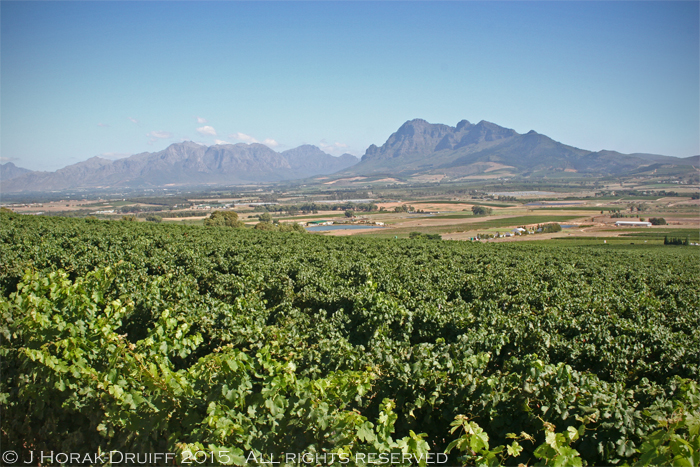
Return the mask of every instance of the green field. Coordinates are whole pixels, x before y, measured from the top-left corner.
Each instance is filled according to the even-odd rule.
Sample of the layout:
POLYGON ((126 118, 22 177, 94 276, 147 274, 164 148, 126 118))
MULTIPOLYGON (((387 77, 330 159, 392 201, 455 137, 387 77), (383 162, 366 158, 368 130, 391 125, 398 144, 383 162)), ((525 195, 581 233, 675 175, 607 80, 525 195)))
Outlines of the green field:
POLYGON ((681 238, 685 239, 686 237, 692 242, 696 242, 700 241, 700 229, 684 229, 656 227, 651 230, 647 229, 636 229, 635 231, 622 233, 621 236, 628 237, 636 237, 644 239, 651 239, 662 240, 666 237, 681 238))
MULTIPOLYGON (((174 452, 185 466, 190 455, 211 465, 245 465, 251 454, 267 463, 293 453, 335 454, 335 460, 321 465, 426 465, 426 455, 450 452, 445 462, 428 465, 518 464, 583 465, 680 464, 676 455, 692 460, 700 441, 696 429, 699 397, 700 248, 641 245, 582 245, 576 242, 479 243, 357 237, 341 238, 229 228, 0 214, 0 361, 1 439, 3 451, 106 452, 174 452), (369 462, 367 456, 394 453, 401 460, 369 462)), ((499 220, 510 225, 553 221, 553 215, 499 220)), ((274 465, 307 465, 299 460, 274 465)))
POLYGON ((560 237, 547 240, 547 243, 553 245, 562 245, 573 246, 571 245, 583 246, 581 245, 599 247, 605 249, 618 248, 631 249, 650 248, 657 249, 664 246, 662 240, 655 239, 649 240, 619 237, 584 237, 572 236, 570 237, 560 237))
POLYGON ((273 214, 273 218, 276 220, 289 220, 300 221, 317 220, 321 220, 327 218, 333 218, 346 217, 344 213, 339 213, 337 214, 319 214, 307 215, 289 216, 285 216, 279 217, 273 214))
POLYGON ((416 199, 409 202, 417 204, 419 203, 430 204, 466 204, 482 206, 495 207, 501 208, 514 207, 519 205, 514 203, 509 204, 489 202, 482 202, 478 200, 449 201, 445 200, 428 200, 416 199))
POLYGON ((486 220, 485 221, 468 225, 468 230, 475 230, 489 228, 507 227, 532 224, 554 223, 565 222, 574 219, 580 218, 583 216, 559 215, 555 216, 533 215, 526 215, 507 218, 486 220))
MULTIPOLYGON (((516 227, 521 225, 569 221, 569 220, 581 218, 581 216, 549 216, 528 215, 497 219, 491 219, 488 217, 483 217, 484 221, 480 222, 460 223, 445 225, 415 226, 411 227, 400 227, 388 229, 374 230, 358 233, 362 236, 370 236, 384 238, 393 238, 394 236, 405 237, 411 232, 417 232, 429 234, 434 233, 443 234, 455 232, 462 232, 482 230, 498 228, 516 227)), ((425 217, 428 219, 456 219, 467 218, 472 219, 476 217, 472 215, 464 215, 458 214, 454 215, 425 217)))
POLYGON ((586 211, 590 212, 611 211, 620 210, 622 207, 607 207, 589 206, 585 207, 581 206, 563 207, 537 207, 533 206, 527 208, 537 211, 541 211, 545 212, 550 211, 586 211))
POLYGON ((456 212, 458 213, 450 214, 443 214, 426 217, 426 218, 433 219, 457 219, 472 218, 476 217, 470 212, 456 212))

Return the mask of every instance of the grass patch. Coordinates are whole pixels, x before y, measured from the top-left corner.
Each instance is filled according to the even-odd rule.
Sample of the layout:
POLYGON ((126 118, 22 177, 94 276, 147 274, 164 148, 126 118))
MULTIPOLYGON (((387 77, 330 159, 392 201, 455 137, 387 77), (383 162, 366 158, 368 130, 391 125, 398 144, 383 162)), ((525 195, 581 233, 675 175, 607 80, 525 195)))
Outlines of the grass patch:
POLYGON ((582 216, 551 216, 531 215, 529 216, 521 216, 506 218, 486 220, 483 222, 464 224, 456 227, 467 228, 467 230, 472 230, 490 228, 509 227, 530 224, 537 224, 568 221, 574 219, 580 218, 582 216))
POLYGON ((433 219, 457 219, 472 218, 476 217, 473 214, 465 212, 466 213, 462 213, 443 215, 439 215, 431 216, 428 218, 433 219))
POLYGON ((416 204, 420 203, 441 204, 466 204, 482 206, 495 207, 503 208, 510 207, 514 207, 519 205, 517 204, 489 203, 490 202, 480 202, 472 200, 455 201, 439 200, 411 200, 410 203, 414 203, 416 204))
POLYGON ((519 206, 519 204, 512 204, 492 203, 471 202, 467 202, 467 204, 471 204, 479 206, 496 207, 500 208, 515 207, 519 206))
POLYGON ((619 207, 599 207, 595 206, 589 207, 583 207, 579 206, 573 207, 545 207, 527 206, 528 209, 539 211, 598 211, 596 212, 605 211, 610 211, 619 210, 619 207))
POLYGON ((446 233, 463 232, 495 228, 516 227, 520 225, 549 223, 556 222, 564 222, 573 219, 579 218, 582 216, 536 216, 521 216, 497 219, 490 219, 487 217, 483 217, 484 221, 480 222, 466 223, 450 225, 424 226, 419 226, 400 228, 384 229, 378 232, 363 232, 359 235, 368 235, 380 237, 387 237, 402 236, 414 231, 422 233, 438 233, 442 234, 446 233))
POLYGON ((688 237, 691 242, 696 242, 700 241, 700 231, 693 229, 654 229, 651 231, 643 231, 627 232, 620 235, 620 237, 650 239, 659 239, 663 242, 664 237, 668 236, 670 238, 684 238, 688 237))
MULTIPOLYGON (((645 243, 643 240, 631 241, 627 239, 623 241, 618 238, 588 237, 565 237, 547 240, 547 245, 558 246, 581 247, 594 247, 609 250, 646 250, 653 249, 654 251, 663 250, 668 250, 671 246, 663 245, 663 241, 654 241, 650 240, 645 243)), ((689 248, 687 247, 675 247, 678 248, 689 248)))
MULTIPOLYGON (((326 218, 330 218, 345 217, 344 212, 339 214, 333 214, 323 215, 319 214, 299 216, 293 216, 279 217, 273 214, 273 218, 276 220, 304 220, 313 219, 322 220, 326 218)), ((370 214, 370 213, 362 213, 358 212, 357 214, 363 215, 364 214, 370 214)), ((378 210, 371 213, 371 214, 378 214, 378 210)), ((251 219, 255 216, 251 216, 249 218, 251 219)))
MULTIPOLYGON (((645 184, 639 185, 645 188, 674 188, 678 189, 679 185, 677 184, 652 183, 648 184, 645 184)), ((676 190, 672 190, 670 191, 674 191, 676 190)))
POLYGON ((627 201, 638 200, 649 200, 656 201, 662 198, 662 196, 656 196, 658 195, 650 196, 646 196, 643 195, 639 196, 626 196, 619 199, 627 201))
POLYGON ((136 203, 129 201, 116 201, 114 202, 108 202, 109 206, 114 207, 118 207, 131 206, 136 204, 136 203))
POLYGON ((625 195, 618 196, 599 196, 594 198, 590 198, 591 201, 614 201, 625 200, 629 201, 634 200, 657 200, 662 198, 665 196, 657 195, 641 195, 637 196, 625 195))

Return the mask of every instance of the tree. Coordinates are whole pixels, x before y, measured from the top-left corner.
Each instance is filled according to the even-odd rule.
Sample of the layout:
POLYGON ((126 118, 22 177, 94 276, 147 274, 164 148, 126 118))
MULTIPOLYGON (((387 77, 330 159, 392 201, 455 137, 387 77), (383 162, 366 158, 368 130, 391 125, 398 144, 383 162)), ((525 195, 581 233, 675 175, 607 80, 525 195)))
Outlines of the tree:
POLYGON ((278 229, 275 225, 270 222, 258 222, 260 223, 256 224, 254 228, 257 230, 261 230, 270 231, 278 229))
POLYGON ((272 217, 270 213, 268 212, 262 213, 264 214, 259 215, 259 220, 262 222, 267 223, 271 223, 272 221, 272 217))
POLYGON ((561 231, 562 229, 561 225, 557 223, 551 223, 547 224, 538 225, 536 230, 542 233, 553 233, 561 231))
POLYGON ((400 206, 397 206, 394 208, 394 212, 410 212, 414 211, 414 208, 413 207, 409 205, 404 204, 400 206))
POLYGON ((208 218, 204 220, 204 226, 221 226, 237 228, 243 227, 244 225, 242 221, 238 220, 238 214, 232 211, 213 211, 208 218))
POLYGON ((354 217, 355 216, 355 212, 351 210, 346 210, 345 213, 345 217, 350 218, 354 217))
POLYGON ((158 223, 162 222, 162 217, 155 215, 149 215, 147 216, 146 216, 145 220, 149 222, 154 222, 158 223))
POLYGON ((493 212, 491 208, 487 208, 483 206, 479 206, 475 205, 471 209, 474 215, 477 216, 484 216, 489 215, 493 212))
POLYGON ((280 232, 291 232, 306 233, 306 230, 301 224, 297 223, 283 223, 285 224, 280 224, 278 228, 280 232))

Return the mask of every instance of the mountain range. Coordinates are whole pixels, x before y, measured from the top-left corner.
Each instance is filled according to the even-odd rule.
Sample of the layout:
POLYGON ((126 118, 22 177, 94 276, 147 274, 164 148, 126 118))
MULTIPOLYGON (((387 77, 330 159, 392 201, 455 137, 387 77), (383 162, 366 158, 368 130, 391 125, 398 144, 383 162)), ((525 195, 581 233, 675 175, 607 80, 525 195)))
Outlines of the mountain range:
POLYGON ((51 172, 37 172, 17 167, 10 162, 0 166, 0 191, 8 193, 15 192, 56 191, 81 188, 139 188, 198 185, 230 185, 303 179, 332 174, 337 178, 352 175, 375 175, 398 176, 440 175, 449 179, 483 176, 563 176, 568 172, 591 176, 623 175, 638 173, 653 173, 657 168, 675 166, 682 170, 700 167, 700 156, 681 158, 650 154, 624 154, 606 150, 594 152, 566 145, 533 131, 523 134, 483 120, 475 125, 463 119, 454 127, 415 119, 406 122, 380 147, 371 144, 360 160, 348 153, 335 158, 315 146, 305 145, 279 153, 262 144, 233 144, 206 146, 190 142, 173 144, 159 152, 139 154, 113 161, 97 157, 51 172))
POLYGON ((31 170, 15 166, 12 162, 8 162, 4 164, 0 164, 0 181, 7 180, 18 177, 24 174, 32 172, 31 170))
POLYGON ((612 151, 590 151, 566 145, 534 131, 522 134, 486 121, 473 124, 463 119, 455 127, 439 124, 432 124, 420 119, 405 122, 381 147, 370 145, 359 163, 342 172, 349 175, 381 175, 402 176, 439 174, 454 178, 495 172, 520 176, 543 175, 553 175, 564 172, 573 172, 600 176, 605 175, 628 174, 655 164, 666 165, 698 165, 698 156, 680 158, 649 154, 623 154, 612 151))
POLYGON ((358 158, 350 154, 334 157, 311 145, 305 145, 279 153, 262 144, 240 144, 215 145, 209 147, 191 142, 174 143, 160 152, 138 154, 113 161, 94 156, 86 161, 65 167, 54 172, 27 171, 8 163, 0 166, 1 192, 23 192, 56 191, 80 188, 107 188, 114 187, 135 188, 219 184, 241 184, 261 182, 273 182, 304 178, 337 172, 358 162, 358 158))

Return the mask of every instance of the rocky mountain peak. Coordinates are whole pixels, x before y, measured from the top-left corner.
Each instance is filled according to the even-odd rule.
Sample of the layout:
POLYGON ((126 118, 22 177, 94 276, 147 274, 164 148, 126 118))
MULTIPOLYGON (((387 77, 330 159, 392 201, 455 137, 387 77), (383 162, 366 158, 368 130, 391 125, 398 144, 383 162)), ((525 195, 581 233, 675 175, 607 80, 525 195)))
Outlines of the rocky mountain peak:
POLYGON ((466 120, 462 120, 457 124, 456 129, 458 131, 462 131, 462 130, 471 126, 473 125, 469 122, 469 121, 465 119, 466 120))

